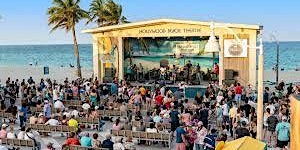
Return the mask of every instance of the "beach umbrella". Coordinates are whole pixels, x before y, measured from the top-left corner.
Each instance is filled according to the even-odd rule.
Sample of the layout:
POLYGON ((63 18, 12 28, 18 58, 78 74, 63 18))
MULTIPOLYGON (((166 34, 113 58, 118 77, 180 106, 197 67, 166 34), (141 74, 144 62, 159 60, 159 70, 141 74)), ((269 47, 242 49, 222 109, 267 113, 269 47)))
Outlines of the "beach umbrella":
POLYGON ((233 141, 227 142, 224 144, 225 143, 221 143, 222 146, 218 146, 217 144, 217 150, 264 150, 266 148, 266 144, 265 143, 251 137, 247 136, 246 137, 240 138, 233 141))
POLYGON ((163 67, 167 67, 169 65, 169 61, 166 59, 162 59, 160 62, 160 66, 163 67))

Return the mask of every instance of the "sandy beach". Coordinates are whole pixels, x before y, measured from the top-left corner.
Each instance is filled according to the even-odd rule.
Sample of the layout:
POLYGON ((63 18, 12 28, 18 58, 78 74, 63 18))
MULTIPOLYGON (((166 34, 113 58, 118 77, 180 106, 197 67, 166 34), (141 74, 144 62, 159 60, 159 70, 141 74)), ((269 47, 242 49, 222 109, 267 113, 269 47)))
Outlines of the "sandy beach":
MULTIPOLYGON (((2 85, 6 81, 9 76, 12 80, 19 79, 19 80, 23 79, 27 79, 26 80, 31 76, 34 80, 39 82, 41 78, 49 78, 57 80, 59 82, 63 82, 66 77, 67 77, 71 80, 73 80, 77 78, 76 72, 76 68, 70 68, 62 67, 54 68, 50 67, 49 70, 49 75, 44 75, 43 68, 44 67, 0 67, 0 78, 2 85)), ((93 73, 92 69, 84 69, 83 67, 82 72, 83 79, 84 78, 88 78, 92 77, 93 73)))
MULTIPOLYGON (((0 79, 2 84, 6 81, 7 77, 9 77, 14 80, 17 79, 25 79, 27 80, 31 75, 35 80, 39 80, 42 78, 49 78, 57 80, 58 82, 62 82, 67 76, 70 80, 73 80, 77 78, 76 73, 76 68, 57 67, 57 68, 50 67, 49 70, 49 75, 44 75, 43 72, 43 67, 0 67, 0 79)), ((279 80, 283 80, 287 83, 299 83, 300 81, 300 71, 280 71, 279 74, 279 80)), ((276 74, 274 71, 268 70, 266 70, 264 76, 264 80, 266 81, 270 81, 274 82, 276 78, 276 74)), ((83 78, 88 78, 92 77, 93 73, 93 69, 87 69, 83 68, 82 71, 83 78)))

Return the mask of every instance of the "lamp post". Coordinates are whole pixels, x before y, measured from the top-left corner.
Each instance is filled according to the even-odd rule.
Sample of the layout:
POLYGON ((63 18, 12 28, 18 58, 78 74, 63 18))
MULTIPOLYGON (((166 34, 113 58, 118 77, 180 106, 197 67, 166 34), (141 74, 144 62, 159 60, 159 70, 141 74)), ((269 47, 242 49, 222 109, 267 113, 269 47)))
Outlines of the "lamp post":
POLYGON ((271 40, 276 43, 276 63, 275 67, 276 75, 276 85, 278 85, 279 81, 279 42, 275 35, 273 34, 271 34, 271 40))
MULTIPOLYGON (((262 37, 260 37, 259 44, 260 42, 259 46, 254 47, 250 47, 249 45, 246 46, 250 49, 252 49, 259 50, 258 75, 258 86, 257 90, 258 90, 257 109, 257 139, 262 140, 263 126, 263 82, 264 64, 263 45, 262 41, 262 37)), ((242 44, 241 40, 240 39, 234 31, 230 28, 226 26, 215 26, 213 22, 212 22, 210 26, 211 31, 209 39, 205 47, 205 52, 220 52, 220 48, 219 43, 216 39, 215 37, 214 30, 216 28, 222 28, 227 30, 233 34, 237 43, 235 44, 242 44)), ((224 69, 222 63, 221 69, 224 69)))

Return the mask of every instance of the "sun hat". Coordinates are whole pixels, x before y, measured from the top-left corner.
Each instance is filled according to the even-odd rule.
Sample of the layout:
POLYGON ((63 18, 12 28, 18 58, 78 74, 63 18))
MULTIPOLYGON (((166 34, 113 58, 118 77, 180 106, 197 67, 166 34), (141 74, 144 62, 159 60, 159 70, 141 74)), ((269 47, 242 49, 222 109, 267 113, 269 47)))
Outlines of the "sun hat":
POLYGON ((201 121, 200 120, 197 124, 198 126, 203 125, 203 122, 201 121))
POLYGON ((9 126, 6 124, 2 124, 1 128, 5 129, 6 128, 9 126))

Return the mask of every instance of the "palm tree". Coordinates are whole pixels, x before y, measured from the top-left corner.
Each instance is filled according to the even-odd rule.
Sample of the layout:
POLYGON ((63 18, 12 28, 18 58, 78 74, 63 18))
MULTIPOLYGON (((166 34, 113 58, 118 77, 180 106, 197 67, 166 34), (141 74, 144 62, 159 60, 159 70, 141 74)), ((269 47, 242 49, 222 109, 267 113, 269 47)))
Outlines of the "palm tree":
POLYGON ((122 7, 121 5, 116 3, 112 0, 93 0, 91 4, 90 5, 90 10, 89 10, 91 18, 88 23, 94 21, 98 24, 99 28, 101 26, 106 26, 119 24, 124 23, 128 23, 127 18, 124 16, 122 16, 122 7))
POLYGON ((104 0, 93 0, 90 5, 89 14, 90 12, 90 18, 88 22, 86 23, 89 23, 95 21, 99 27, 105 22, 105 19, 103 14, 104 10, 104 0))
POLYGON ((85 18, 89 18, 89 16, 87 12, 80 8, 79 4, 81 0, 53 0, 53 6, 49 8, 48 9, 47 14, 49 15, 48 22, 48 26, 52 25, 52 27, 51 32, 52 32, 57 29, 65 29, 66 31, 67 32, 72 31, 73 40, 74 44, 74 51, 77 62, 77 74, 79 78, 82 78, 80 62, 80 58, 79 53, 77 40, 76 35, 75 25, 81 20, 85 18))

